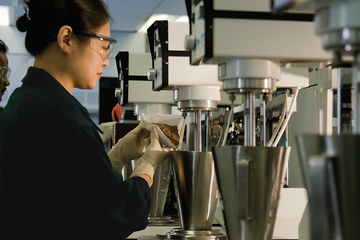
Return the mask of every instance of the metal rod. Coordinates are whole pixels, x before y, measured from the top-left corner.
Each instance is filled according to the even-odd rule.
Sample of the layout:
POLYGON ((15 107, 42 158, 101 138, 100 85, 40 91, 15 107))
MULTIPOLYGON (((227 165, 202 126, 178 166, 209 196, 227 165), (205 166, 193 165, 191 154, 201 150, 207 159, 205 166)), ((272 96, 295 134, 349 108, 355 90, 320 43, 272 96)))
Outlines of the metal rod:
MULTIPOLYGON (((289 186, 289 161, 287 165, 286 176, 286 185, 289 186)), ((289 88, 286 92, 286 96, 285 101, 287 101, 288 97, 290 97, 292 92, 289 88)), ((286 128, 285 131, 285 136, 287 141, 289 140, 288 136, 288 132, 287 129, 289 128, 286 128)), ((289 110, 290 111, 291 106, 289 106, 282 110, 286 112, 285 113, 289 110)), ((295 98, 295 96, 293 93, 293 98, 295 98)), ((279 129, 279 133, 280 131, 282 129, 279 129)), ((278 123, 281 125, 281 122, 278 123)), ((285 116, 286 118, 286 113, 285 116)))
POLYGON ((253 92, 249 93, 250 101, 250 138, 249 140, 251 145, 249 146, 256 146, 256 134, 255 129, 256 129, 255 106, 255 94, 256 93, 253 92))
POLYGON ((248 94, 245 94, 244 101, 244 146, 249 146, 249 113, 249 101, 248 94))
POLYGON ((250 93, 246 93, 245 99, 244 118, 244 146, 255 146, 256 141, 255 134, 255 93, 253 92, 248 92, 250 93))
POLYGON ((202 133, 201 129, 202 131, 201 126, 201 110, 198 110, 198 129, 197 127, 198 131, 198 151, 200 151, 201 153, 202 149, 202 133))
POLYGON ((210 132, 209 124, 210 112, 205 112, 205 151, 208 152, 209 150, 209 130, 210 132))
POLYGON ((340 135, 342 130, 342 84, 341 75, 342 71, 340 67, 338 70, 338 79, 337 100, 337 131, 338 135, 340 135))
POLYGON ((197 126, 197 116, 195 112, 194 113, 194 132, 193 136, 194 142, 193 149, 194 151, 198 151, 197 146, 198 141, 197 126))
POLYGON ((263 109, 263 146, 266 146, 267 142, 266 127, 267 122, 266 111, 266 96, 264 93, 262 101, 263 109))
POLYGON ((195 112, 194 110, 195 118, 195 123, 194 140, 194 151, 198 151, 201 152, 202 150, 202 146, 201 129, 201 110, 196 110, 195 112))
POLYGON ((194 140, 194 144, 193 148, 194 146, 194 151, 198 151, 197 148, 198 139, 197 136, 198 138, 197 129, 197 120, 198 122, 196 112, 194 112, 194 137, 193 135, 194 140))
POLYGON ((355 59, 353 69, 353 117, 354 125, 353 130, 353 134, 360 134, 360 102, 359 104, 360 98, 360 53, 359 51, 355 57, 355 59))

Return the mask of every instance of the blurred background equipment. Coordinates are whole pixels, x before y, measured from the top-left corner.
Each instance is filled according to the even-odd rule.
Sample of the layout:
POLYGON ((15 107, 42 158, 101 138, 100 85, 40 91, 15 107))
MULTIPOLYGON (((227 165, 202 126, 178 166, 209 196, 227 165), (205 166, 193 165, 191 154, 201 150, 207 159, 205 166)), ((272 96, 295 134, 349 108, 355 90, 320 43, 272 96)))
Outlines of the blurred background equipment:
MULTIPOLYGON (((234 114, 238 119, 233 125, 235 142, 243 143, 243 146, 226 146, 227 140, 222 141, 220 145, 212 149, 214 155, 216 171, 223 203, 227 235, 229 240, 248 239, 275 239, 274 230, 281 189, 288 185, 286 181, 291 175, 286 174, 290 155, 290 148, 287 143, 286 131, 291 116, 296 109, 296 101, 300 88, 308 87, 308 80, 283 68, 288 67, 293 67, 298 64, 307 67, 329 61, 332 56, 321 48, 321 42, 313 32, 313 15, 305 13, 275 15, 271 13, 269 2, 261 1, 205 1, 187 2, 190 27, 190 33, 185 40, 187 49, 191 51, 191 64, 215 64, 218 68, 218 79, 222 82, 223 90, 230 94, 232 100, 242 94, 245 103, 234 109, 234 114), (268 123, 268 119, 273 119, 272 113, 268 106, 281 105, 280 109, 275 111, 279 112, 277 124, 273 121, 268 123), (275 94, 276 90, 286 92, 280 105, 273 103, 280 97, 275 94)), ((230 126, 232 113, 228 121, 230 126)), ((286 235, 285 231, 279 235, 286 235)))
MULTIPOLYGON (((333 53, 331 66, 333 70, 322 73, 323 77, 318 77, 318 84, 324 88, 320 91, 325 97, 330 96, 325 90, 338 88, 333 96, 336 100, 336 108, 321 107, 331 113, 318 122, 318 130, 314 132, 297 136, 302 173, 309 197, 310 213, 310 239, 358 239, 360 235, 359 225, 360 221, 359 192, 360 168, 359 164, 360 154, 359 150, 360 142, 360 91, 359 87, 360 79, 360 18, 356 9, 360 9, 360 2, 351 0, 342 1, 336 0, 314 0, 308 2, 312 3, 315 16, 316 33, 321 37, 323 48, 333 53), (333 124, 327 121, 332 112, 336 113, 337 121, 333 124), (326 84, 327 79, 333 79, 332 84, 326 84), (348 75, 350 75, 352 85, 348 84, 348 75), (351 192, 351 196, 347 194, 351 192)), ((280 4, 278 8, 275 4, 274 10, 281 13, 288 10, 288 6, 280 4)), ((332 99, 322 98, 322 102, 332 106, 332 99)), ((292 5, 296 6, 296 1, 289 1, 292 5)), ((321 73, 321 69, 316 72, 321 73)))

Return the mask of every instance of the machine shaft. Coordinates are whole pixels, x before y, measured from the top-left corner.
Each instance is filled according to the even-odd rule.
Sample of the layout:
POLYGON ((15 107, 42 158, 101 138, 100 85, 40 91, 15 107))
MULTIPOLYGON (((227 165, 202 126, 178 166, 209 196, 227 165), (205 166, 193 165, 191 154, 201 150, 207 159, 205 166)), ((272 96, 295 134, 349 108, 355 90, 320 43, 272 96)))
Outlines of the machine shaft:
POLYGON ((342 88, 341 73, 341 69, 339 69, 338 72, 338 81, 337 98, 337 126, 338 124, 337 132, 339 136, 341 134, 342 126, 342 107, 342 88))
POLYGON ((353 118, 354 123, 353 130, 353 134, 360 134, 360 52, 359 52, 355 55, 355 59, 353 69, 353 118))
POLYGON ((244 146, 256 146, 255 129, 255 93, 253 92, 249 92, 245 94, 245 98, 244 125, 244 146))
POLYGON ((266 109, 266 95, 263 95, 262 103, 263 107, 263 135, 263 146, 266 146, 267 142, 266 127, 267 122, 266 109))
POLYGON ((195 121, 194 126, 194 151, 202 152, 202 143, 201 126, 201 110, 197 110, 195 111, 194 112, 195 121))
POLYGON ((210 112, 205 112, 205 152, 208 152, 210 150, 209 143, 209 125, 210 121, 209 120, 210 116, 210 112))

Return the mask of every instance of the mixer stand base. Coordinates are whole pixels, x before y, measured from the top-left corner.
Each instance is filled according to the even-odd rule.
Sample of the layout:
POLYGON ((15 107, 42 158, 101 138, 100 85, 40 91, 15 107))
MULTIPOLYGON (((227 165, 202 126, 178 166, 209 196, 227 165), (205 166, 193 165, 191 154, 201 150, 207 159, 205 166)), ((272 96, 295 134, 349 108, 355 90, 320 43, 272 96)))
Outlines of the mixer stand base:
POLYGON ((225 240, 227 239, 225 234, 224 234, 218 230, 184 230, 180 228, 175 228, 171 230, 171 232, 166 233, 165 238, 166 239, 173 239, 192 240, 225 240))
POLYGON ((161 217, 150 217, 148 218, 149 224, 149 226, 160 226, 173 223, 175 222, 175 220, 168 216, 165 216, 161 217))
POLYGON ((141 236, 136 240, 161 240, 165 239, 165 236, 163 235, 158 235, 156 236, 141 236))

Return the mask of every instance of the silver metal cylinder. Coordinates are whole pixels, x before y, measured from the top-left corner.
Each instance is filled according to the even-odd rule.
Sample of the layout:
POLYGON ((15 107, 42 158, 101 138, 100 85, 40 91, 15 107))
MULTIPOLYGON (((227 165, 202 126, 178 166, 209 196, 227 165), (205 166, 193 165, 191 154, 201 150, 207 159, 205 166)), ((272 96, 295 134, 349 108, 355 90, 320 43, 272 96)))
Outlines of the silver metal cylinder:
POLYGON ((205 151, 208 152, 210 148, 209 147, 209 125, 210 121, 209 120, 210 116, 210 112, 206 112, 205 115, 205 151))
POLYGON ((360 41, 360 30, 356 28, 342 28, 344 29, 339 29, 326 32, 323 33, 322 37, 323 43, 323 47, 328 50, 337 51, 352 51, 356 49, 360 41))
POLYGON ((249 93, 249 99, 250 97, 249 105, 250 120, 249 122, 250 134, 249 143, 252 145, 250 146, 255 146, 256 144, 255 125, 256 127, 255 120, 255 93, 249 93))
POLYGON ((353 69, 353 117, 354 123, 353 130, 353 134, 360 134, 360 53, 359 51, 355 57, 355 59, 353 69))
POLYGON ((338 81, 337 98, 337 132, 339 136, 341 133, 342 123, 341 118, 342 120, 342 97, 341 99, 342 93, 342 89, 341 72, 341 68, 339 68, 338 71, 338 81))
POLYGON ((263 107, 263 146, 266 146, 267 142, 266 127, 267 122, 266 109, 266 95, 263 95, 262 103, 263 107))
POLYGON ((249 100, 247 95, 245 95, 244 102, 244 146, 248 146, 249 132, 248 130, 249 126, 249 111, 248 113, 249 105, 248 100, 249 100))
POLYGON ((228 79, 223 82, 223 90, 227 92, 228 93, 241 93, 250 92, 267 93, 271 93, 275 91, 276 91, 276 79, 268 78, 238 78, 234 79, 228 79))
POLYGON ((213 100, 186 100, 182 101, 178 101, 177 104, 177 108, 180 110, 189 112, 193 112, 200 109, 204 111, 211 111, 216 109, 217 107, 217 102, 213 100))
POLYGON ((194 113, 195 120, 194 137, 194 151, 202 152, 202 144, 201 127, 201 110, 196 110, 194 113))
POLYGON ((256 145, 255 130, 255 93, 253 92, 247 92, 245 96, 245 102, 244 123, 244 146, 254 146, 256 145))

